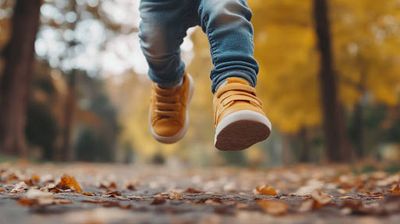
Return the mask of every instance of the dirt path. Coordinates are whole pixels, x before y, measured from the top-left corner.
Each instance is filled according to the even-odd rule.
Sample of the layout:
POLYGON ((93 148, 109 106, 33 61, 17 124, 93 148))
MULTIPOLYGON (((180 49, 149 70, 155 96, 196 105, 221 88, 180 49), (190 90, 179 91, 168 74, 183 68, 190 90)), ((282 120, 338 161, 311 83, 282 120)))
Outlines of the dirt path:
POLYGON ((345 167, 330 167, 300 166, 282 169, 258 170, 223 168, 193 169, 185 167, 148 167, 93 164, 53 165, 35 165, 29 164, 13 166, 0 163, 0 224, 21 223, 184 223, 350 223, 400 223, 400 174, 390 174, 383 172, 377 172, 355 175, 345 167))

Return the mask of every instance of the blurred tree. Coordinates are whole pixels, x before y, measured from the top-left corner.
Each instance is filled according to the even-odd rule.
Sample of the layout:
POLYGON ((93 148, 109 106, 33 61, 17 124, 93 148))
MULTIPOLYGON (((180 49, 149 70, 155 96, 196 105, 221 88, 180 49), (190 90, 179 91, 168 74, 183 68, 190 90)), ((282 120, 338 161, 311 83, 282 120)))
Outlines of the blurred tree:
POLYGON ((352 111, 351 122, 353 142, 355 146, 358 157, 361 158, 366 154, 368 138, 367 140, 368 131, 379 132, 379 129, 368 130, 367 124, 367 109, 375 104, 378 108, 383 104, 389 107, 394 107, 399 103, 400 67, 399 61, 400 35, 400 6, 396 0, 389 0, 382 2, 377 2, 372 0, 356 1, 335 0, 331 2, 331 7, 334 13, 332 15, 333 34, 335 38, 334 51, 335 49, 335 59, 340 80, 340 89, 342 102, 352 111))
POLYGON ((57 145, 57 141, 60 135, 61 113, 62 107, 61 107, 65 100, 64 99, 65 84, 58 73, 56 73, 50 68, 48 64, 40 61, 35 62, 35 70, 32 78, 27 116, 27 123, 25 131, 27 140, 30 147, 40 149, 40 158, 36 159, 53 160, 55 155, 54 149, 57 145))
MULTIPOLYGON (((255 29, 255 36, 256 56, 260 64, 260 71, 258 91, 265 102, 267 113, 275 127, 285 135, 295 134, 300 138, 305 135, 298 134, 304 129, 308 131, 307 140, 313 142, 313 138, 320 139, 318 130, 322 123, 321 115, 322 109, 319 93, 317 40, 314 29, 313 14, 313 1, 279 0, 249 0, 254 12, 253 22, 255 29)), ((366 128, 366 113, 357 108, 359 103, 363 107, 383 104, 392 107, 399 103, 400 66, 398 53, 400 45, 399 12, 400 6, 396 0, 377 2, 372 0, 358 1, 335 0, 329 2, 332 27, 333 51, 338 92, 339 96, 338 101, 346 106, 345 108, 352 119, 352 131, 358 125, 356 136, 352 135, 352 139, 356 138, 358 142, 367 142, 367 138, 362 135, 371 135, 365 132, 360 124, 366 128)), ((309 149, 307 153, 315 154, 315 150, 309 149)), ((353 141, 358 148, 362 145, 353 141)), ((319 147, 319 143, 310 147, 319 147)))
POLYGON ((323 122, 328 159, 331 161, 342 162, 350 159, 352 155, 348 148, 346 146, 346 133, 343 121, 344 118, 342 113, 342 109, 339 102, 338 95, 337 78, 334 71, 334 65, 332 47, 332 37, 330 29, 329 6, 326 0, 314 0, 314 15, 315 29, 317 38, 318 48, 320 52, 320 69, 319 73, 322 105, 323 117, 324 122, 323 122))
POLYGON ((131 25, 135 21, 122 20, 118 20, 122 15, 114 15, 115 10, 121 13, 120 7, 126 10, 127 15, 135 14, 128 12, 129 8, 134 2, 97 1, 85 0, 62 1, 58 0, 54 1, 46 0, 42 8, 42 24, 38 38, 37 45, 38 45, 37 52, 40 58, 49 62, 51 66, 62 71, 68 84, 67 99, 63 107, 64 114, 61 128, 62 134, 62 145, 57 149, 56 158, 63 160, 69 160, 74 159, 73 139, 76 122, 80 108, 77 90, 80 80, 77 73, 88 73, 93 76, 99 75, 103 68, 103 63, 102 58, 108 43, 114 40, 117 36, 130 34, 136 32, 136 25, 131 25), (50 35, 52 39, 46 40, 50 35), (54 50, 54 46, 57 46, 57 50, 54 50))
POLYGON ((74 159, 86 161, 109 162, 114 161, 115 149, 117 137, 120 129, 117 118, 117 112, 115 108, 111 103, 104 89, 104 81, 98 78, 94 78, 87 75, 81 75, 78 77, 79 83, 77 87, 77 92, 80 93, 79 99, 80 111, 76 110, 76 121, 79 121, 79 127, 76 135, 78 136, 74 148, 74 159))
POLYGON ((22 156, 26 156, 25 132, 26 118, 26 110, 28 102, 29 85, 32 74, 32 68, 34 56, 34 45, 39 25, 39 20, 41 0, 30 0, 32 1, 17 0, 14 8, 12 20, 12 28, 10 40, 6 47, 4 55, 5 61, 5 66, 3 76, 0 85, 0 93, 1 97, 0 106, 0 137, 1 149, 4 153, 13 154, 18 154, 22 156))

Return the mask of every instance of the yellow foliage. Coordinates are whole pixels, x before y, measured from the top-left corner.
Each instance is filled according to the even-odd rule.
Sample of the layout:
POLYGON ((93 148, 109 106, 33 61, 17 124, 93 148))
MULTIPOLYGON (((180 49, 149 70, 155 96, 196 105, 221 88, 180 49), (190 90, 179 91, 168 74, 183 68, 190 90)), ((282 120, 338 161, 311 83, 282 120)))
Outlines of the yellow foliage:
MULTIPOLYGON (((291 133, 297 132, 303 127, 317 126, 321 124, 321 114, 318 73, 318 52, 316 52, 316 44, 312 15, 312 1, 283 0, 249 0, 254 12, 253 22, 255 29, 255 35, 256 57, 260 63, 259 92, 266 103, 265 107, 274 125, 282 132, 291 133)), ((399 103, 400 64, 400 6, 396 0, 380 1, 369 0, 361 1, 334 0, 330 2, 330 17, 332 24, 332 29, 335 69, 338 75, 340 96, 341 102, 351 108, 356 103, 366 94, 370 94, 373 102, 386 104, 392 106, 399 103)))

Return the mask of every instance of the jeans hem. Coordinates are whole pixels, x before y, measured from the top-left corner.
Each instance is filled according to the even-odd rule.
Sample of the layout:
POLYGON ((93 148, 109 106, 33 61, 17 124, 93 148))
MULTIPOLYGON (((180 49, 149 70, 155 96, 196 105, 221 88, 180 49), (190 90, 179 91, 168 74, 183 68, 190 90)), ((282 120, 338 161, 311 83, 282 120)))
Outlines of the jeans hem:
POLYGON ((218 76, 217 78, 213 79, 212 92, 213 93, 215 93, 217 89, 221 84, 225 82, 226 79, 234 77, 239 78, 246 79, 244 80, 248 81, 251 86, 255 87, 257 79, 254 74, 250 74, 249 72, 243 71, 234 70, 232 71, 226 72, 219 75, 218 76))

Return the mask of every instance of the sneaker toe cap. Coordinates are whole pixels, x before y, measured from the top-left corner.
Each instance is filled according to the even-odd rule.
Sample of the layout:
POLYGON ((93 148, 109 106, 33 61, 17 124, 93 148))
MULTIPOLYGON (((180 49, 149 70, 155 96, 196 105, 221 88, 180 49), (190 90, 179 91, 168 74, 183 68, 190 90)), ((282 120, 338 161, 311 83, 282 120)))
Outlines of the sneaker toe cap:
POLYGON ((182 129, 182 125, 179 124, 179 122, 173 121, 163 120, 161 120, 157 122, 156 123, 153 127, 153 130, 156 135, 166 137, 170 137, 176 135, 182 129))

